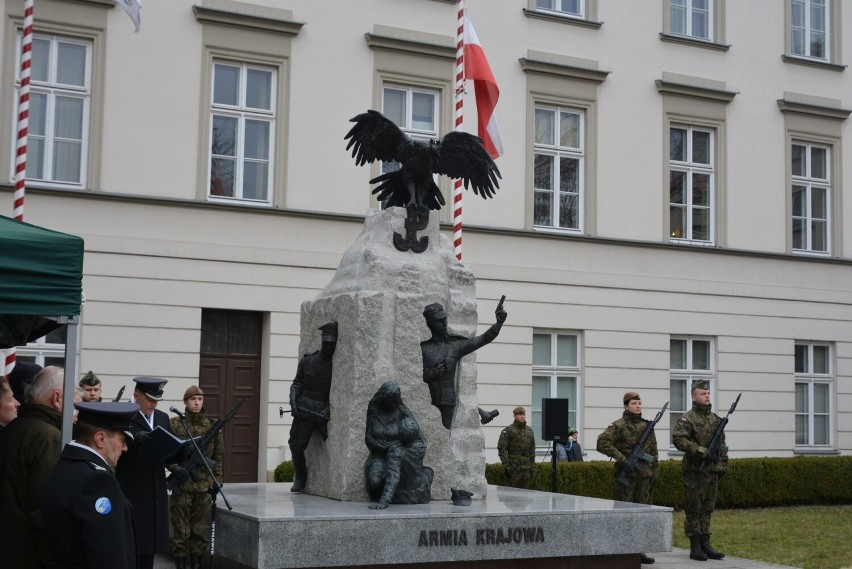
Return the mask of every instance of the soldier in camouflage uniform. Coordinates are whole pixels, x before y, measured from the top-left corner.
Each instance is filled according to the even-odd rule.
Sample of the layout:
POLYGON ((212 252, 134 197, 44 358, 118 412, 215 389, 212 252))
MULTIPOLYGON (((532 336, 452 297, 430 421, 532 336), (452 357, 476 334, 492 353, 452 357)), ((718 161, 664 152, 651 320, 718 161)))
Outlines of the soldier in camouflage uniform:
POLYGON ((528 488, 535 461, 535 438, 532 428, 527 425, 525 419, 525 409, 521 407, 516 407, 513 412, 515 421, 501 432, 498 443, 498 450, 500 459, 505 469, 506 478, 510 485, 517 488, 528 488))
MULTIPOLYGON (((625 473, 629 483, 625 486, 617 482, 624 469, 624 463, 650 422, 642 417, 642 403, 640 395, 635 392, 626 392, 623 398, 624 410, 621 418, 610 424, 597 438, 597 451, 614 459, 614 499, 620 501, 648 504, 655 479, 659 474, 658 451, 655 435, 653 431, 645 442, 643 449, 646 455, 645 460, 638 461, 638 471, 625 473)), ((654 559, 641 553, 641 562, 647 564, 654 563, 654 559)))
MULTIPOLYGON (((171 541, 172 551, 177 569, 200 569, 202 557, 209 549, 212 497, 208 490, 215 484, 203 466, 183 476, 183 480, 178 487, 179 491, 171 495, 170 510, 173 533, 171 541)), ((188 428, 193 437, 203 437, 214 426, 215 421, 205 415, 203 408, 203 391, 194 384, 186 390, 183 399, 186 406, 185 415, 188 428)), ((205 449, 201 449, 215 464, 211 469, 218 480, 222 475, 224 444, 221 430, 211 443, 205 449)), ((186 438, 186 431, 180 418, 176 417, 170 420, 170 428, 179 437, 186 438)), ((180 469, 172 468, 173 473, 180 472, 180 469)), ((190 446, 193 452, 198 452, 190 446)))
POLYGON ((691 543, 690 557, 697 560, 722 559, 724 554, 714 549, 710 544, 711 516, 715 506, 719 481, 727 470, 728 464, 727 448, 724 444, 724 433, 722 433, 719 462, 709 464, 707 476, 698 469, 707 453, 707 448, 721 419, 713 412, 710 400, 709 384, 706 380, 693 383, 691 391, 693 404, 692 409, 684 414, 677 422, 672 432, 673 445, 683 453, 682 470, 684 489, 685 532, 691 543))

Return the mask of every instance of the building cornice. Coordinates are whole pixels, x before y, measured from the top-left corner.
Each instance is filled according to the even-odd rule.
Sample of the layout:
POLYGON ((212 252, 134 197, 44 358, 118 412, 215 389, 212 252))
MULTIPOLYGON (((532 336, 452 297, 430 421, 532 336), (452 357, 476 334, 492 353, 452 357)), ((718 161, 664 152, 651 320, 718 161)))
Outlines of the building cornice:
POLYGON ((229 0, 206 0, 201 4, 193 5, 192 9, 197 21, 208 24, 212 23, 296 36, 306 23, 293 20, 291 11, 242 3, 229 0))
POLYGON ((702 85, 669 80, 664 78, 655 80, 656 87, 659 93, 669 95, 687 96, 701 99, 718 101, 726 103, 730 103, 739 92, 714 87, 709 85, 702 85))
POLYGON ((792 113, 839 120, 846 120, 852 112, 852 110, 814 104, 800 102, 786 99, 778 99, 777 103, 782 113, 792 113))
POLYGON ((456 46, 452 37, 386 26, 376 24, 372 33, 366 33, 365 38, 368 46, 372 49, 381 49, 425 55, 456 60, 456 46))
POLYGON ((597 62, 560 55, 529 50, 526 57, 518 59, 523 71, 553 75, 565 78, 583 80, 598 83, 605 81, 611 71, 598 69, 597 62))

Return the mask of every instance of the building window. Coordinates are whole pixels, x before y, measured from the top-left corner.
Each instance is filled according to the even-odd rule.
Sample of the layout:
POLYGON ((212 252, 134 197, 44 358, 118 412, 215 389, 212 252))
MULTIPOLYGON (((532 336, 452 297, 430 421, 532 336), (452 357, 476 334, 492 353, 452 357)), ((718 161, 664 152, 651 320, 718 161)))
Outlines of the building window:
POLYGON ((669 194, 670 234, 672 242, 680 241, 712 244, 714 240, 714 207, 715 179, 714 156, 714 132, 709 129, 690 126, 673 124, 670 128, 669 194))
POLYGON ((693 383, 697 381, 708 381, 712 392, 714 385, 714 369, 713 340, 708 338, 674 337, 670 339, 670 429, 674 428, 677 421, 686 411, 690 410, 692 405, 691 390, 693 383))
POLYGON ((670 34, 685 36, 697 39, 708 40, 713 39, 713 18, 712 14, 713 0, 669 0, 670 22, 670 34))
POLYGON ((225 198, 270 203, 273 176, 274 137, 276 117, 276 73, 274 69, 233 62, 215 61, 213 65, 213 84, 211 105, 210 164, 209 197, 217 199, 225 198))
POLYGON ((792 249, 797 252, 820 253, 828 253, 830 249, 829 229, 830 217, 830 192, 831 188, 830 177, 830 147, 804 142, 794 141, 791 150, 792 196, 792 249))
POLYGON ((536 9, 540 10, 555 11, 567 15, 580 18, 584 17, 584 0, 536 0, 536 9))
POLYGON ((52 366, 65 367, 65 346, 67 334, 67 326, 60 326, 47 335, 29 343, 25 346, 18 347, 16 351, 16 362, 29 362, 37 364, 43 367, 52 366))
POLYGON ((823 60, 829 60, 829 22, 830 12, 827 4, 828 0, 791 0, 790 50, 792 55, 823 60))
MULTIPOLYGON (((426 141, 439 138, 439 93, 433 90, 401 85, 386 85, 383 89, 383 99, 382 104, 383 114, 392 121, 411 138, 426 141)), ((394 162, 382 162, 381 172, 385 173, 399 169, 400 163, 394 162)))
POLYGON ((582 231, 584 172, 584 113, 560 107, 536 106, 534 122, 534 207, 534 226, 582 231))
POLYGON ((799 342, 795 343, 795 433, 797 446, 832 446, 831 430, 832 388, 833 383, 830 346, 825 344, 799 342))
MULTIPOLYGON (((27 144, 27 179, 55 186, 66 186, 81 187, 86 183, 87 145, 91 91, 91 72, 92 46, 91 42, 57 36, 34 35, 32 45, 29 118, 27 144)), ((20 78, 20 62, 17 66, 16 101, 19 100, 20 78)), ((18 58, 19 63, 22 39, 19 37, 18 58)))
POLYGON ((549 442, 542 440, 542 398, 567 398, 569 402, 569 425, 578 425, 577 411, 580 382, 580 337, 577 333, 555 332, 537 332, 533 334, 531 427, 533 428, 538 446, 547 446, 549 442))

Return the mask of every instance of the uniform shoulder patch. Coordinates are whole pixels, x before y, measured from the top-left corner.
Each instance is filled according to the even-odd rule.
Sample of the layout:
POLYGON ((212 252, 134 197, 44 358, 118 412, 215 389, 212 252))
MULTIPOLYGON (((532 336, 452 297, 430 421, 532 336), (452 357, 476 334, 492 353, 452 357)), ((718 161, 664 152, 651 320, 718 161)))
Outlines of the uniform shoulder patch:
POLYGON ((95 500, 94 508, 96 512, 102 515, 106 515, 110 513, 112 509, 112 505, 110 499, 106 497, 100 497, 95 500))
POLYGON ((688 422, 685 416, 682 416, 678 421, 677 420, 678 424, 685 424, 688 422))

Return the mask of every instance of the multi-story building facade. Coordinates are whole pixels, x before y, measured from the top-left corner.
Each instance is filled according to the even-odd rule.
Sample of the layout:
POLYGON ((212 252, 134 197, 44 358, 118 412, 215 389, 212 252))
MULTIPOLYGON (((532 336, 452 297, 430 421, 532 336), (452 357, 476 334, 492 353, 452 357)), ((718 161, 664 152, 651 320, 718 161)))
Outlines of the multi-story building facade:
MULTIPOLYGON (((852 44, 852 11, 839 0, 467 0, 466 7, 501 88, 497 111, 504 147, 501 188, 493 201, 465 194, 463 260, 477 274, 481 332, 502 293, 510 318, 496 342, 478 353, 480 403, 502 413, 485 431, 488 459, 495 462, 497 437, 516 405, 528 405, 538 436, 542 397, 566 397, 589 459, 602 458, 593 451, 596 435, 621 413, 621 394, 639 390, 650 415, 670 400, 670 413, 656 435, 666 449, 670 426, 689 405, 689 380, 709 379, 716 408, 722 410, 744 393, 727 435, 733 457, 852 453, 852 200, 843 198, 851 177, 852 44)), ((439 137, 453 128, 456 5, 448 0, 177 0, 145 3, 139 34, 112 0, 36 0, 26 220, 85 238, 84 302, 78 365, 103 377, 107 396, 138 375, 166 376, 172 402, 200 377, 208 395, 208 409, 220 413, 238 396, 250 397, 245 420, 230 433, 230 481, 262 480, 284 458, 290 419, 281 413, 298 360, 300 305, 323 289, 374 202, 368 183, 384 166, 357 167, 344 146, 350 118, 369 108, 381 110, 412 136, 439 137)), ((23 0, 3 0, 0 144, 8 180, 12 178, 23 0)), ((50 338, 18 353, 52 362, 58 338, 50 338)), ((475 131, 473 96, 468 93, 464 130, 475 131)), ((0 205, 11 215, 11 181, 0 205)), ((439 212, 449 233, 450 211, 439 212)))

